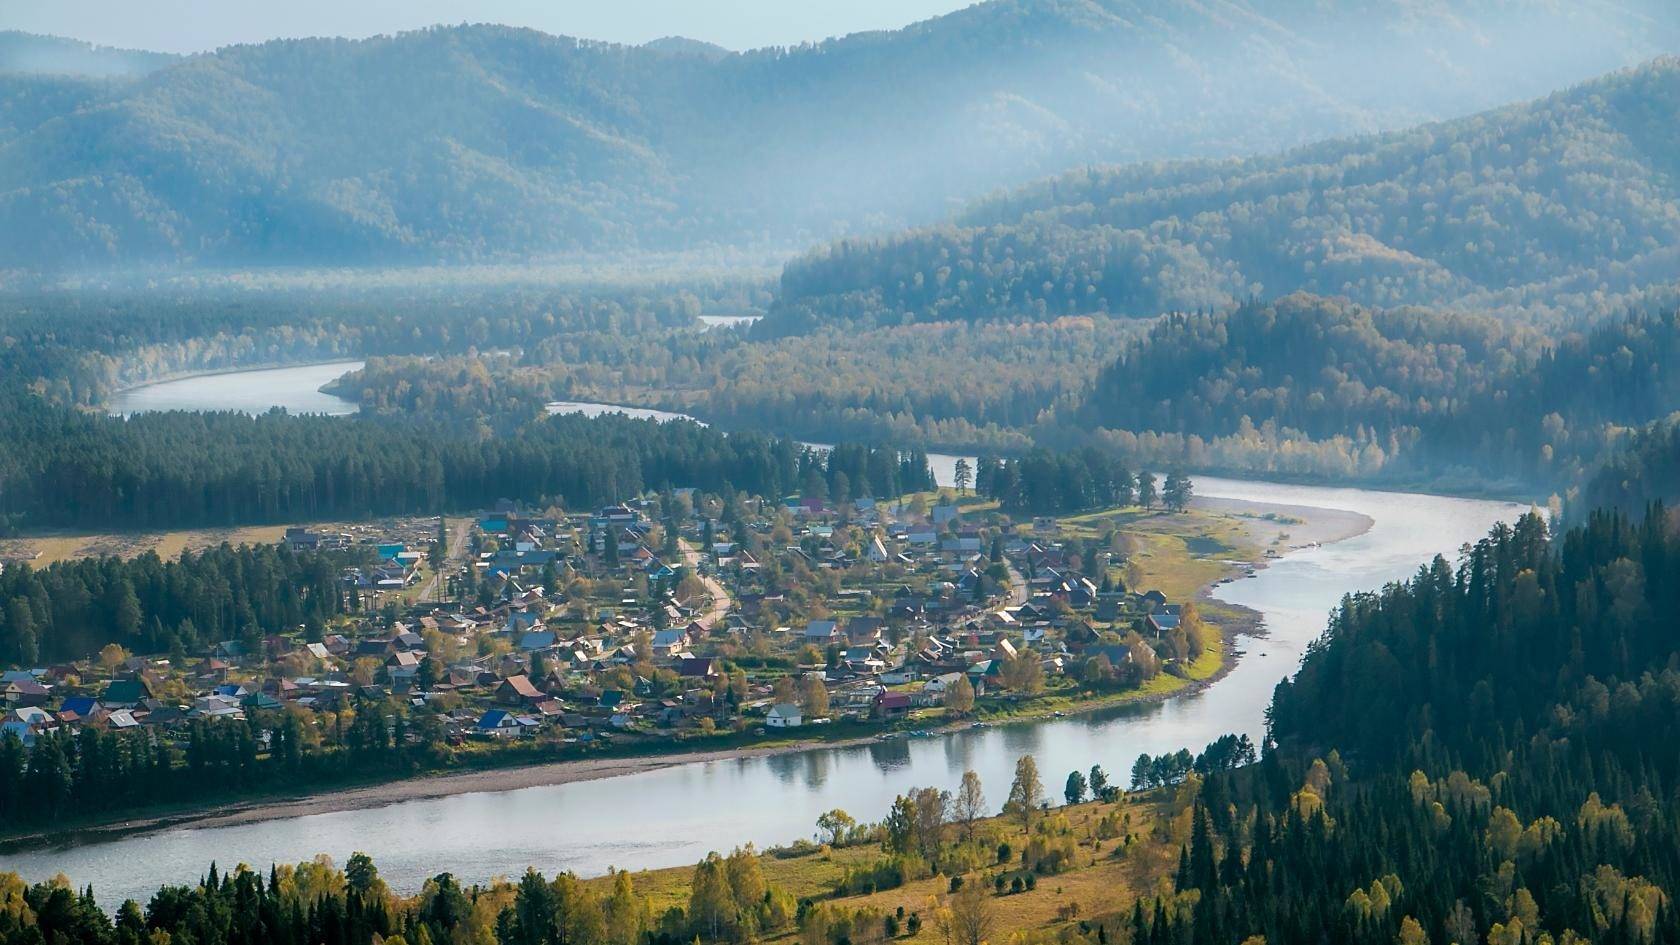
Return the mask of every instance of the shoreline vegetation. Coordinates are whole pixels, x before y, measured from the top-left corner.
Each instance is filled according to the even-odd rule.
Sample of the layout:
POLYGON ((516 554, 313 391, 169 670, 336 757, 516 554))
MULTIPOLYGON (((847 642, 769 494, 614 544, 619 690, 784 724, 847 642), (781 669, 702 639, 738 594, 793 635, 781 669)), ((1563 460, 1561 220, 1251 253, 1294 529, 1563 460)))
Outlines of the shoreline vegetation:
MULTIPOLYGON (((854 747, 875 741, 880 729, 850 726, 833 729, 831 737, 766 738, 744 733, 731 736, 737 744, 693 749, 678 741, 659 746, 635 746, 627 752, 533 763, 521 755, 502 762, 493 756, 474 769, 422 772, 395 780, 383 780, 298 795, 280 792, 246 795, 229 802, 178 808, 156 807, 121 820, 75 824, 0 838, 0 854, 57 845, 75 845, 176 828, 212 828, 366 809, 466 794, 497 793, 633 775, 684 765, 854 747)), ((1137 689, 1080 699, 1048 696, 926 729, 936 735, 948 735, 976 724, 1021 724, 1127 706, 1149 705, 1197 693, 1219 682, 1234 668, 1241 654, 1232 644, 1239 637, 1265 635, 1258 612, 1218 601, 1212 594, 1218 583, 1268 565, 1268 549, 1281 555, 1307 547, 1349 540, 1367 532, 1374 523, 1368 516, 1347 510, 1198 497, 1192 507, 1216 515, 1244 533, 1244 545, 1209 569, 1199 561, 1195 586, 1183 589, 1185 598, 1192 596, 1220 631, 1219 640, 1181 676, 1163 673, 1137 689)), ((1065 518, 1072 524, 1125 513, 1109 510, 1065 518)), ((1149 517, 1171 521, 1175 516, 1161 513, 1149 517)))
MULTIPOLYGON (((1349 480, 1330 475, 1215 465, 1183 467, 1190 474, 1329 488, 1360 488, 1406 494, 1431 494, 1462 498, 1533 503, 1535 495, 1544 495, 1549 488, 1543 484, 1512 479, 1493 481, 1467 474, 1444 473, 1434 476, 1360 477, 1349 480)), ((601 405, 614 410, 672 413, 700 424, 735 433, 735 429, 716 416, 705 417, 704 406, 666 392, 643 397, 634 389, 626 388, 615 391, 586 391, 548 403, 601 405)), ((109 414, 113 402, 121 396, 140 389, 168 383, 225 375, 364 363, 380 354, 296 361, 256 362, 227 367, 174 372, 114 389, 96 407, 109 414)), ((999 451, 985 442, 930 439, 912 445, 930 453, 971 456, 999 451)), ((830 443, 845 439, 832 431, 824 432, 772 424, 750 427, 752 432, 804 441, 830 443)), ((344 379, 358 371, 350 370, 313 390, 358 404, 358 392, 344 389, 344 379)))

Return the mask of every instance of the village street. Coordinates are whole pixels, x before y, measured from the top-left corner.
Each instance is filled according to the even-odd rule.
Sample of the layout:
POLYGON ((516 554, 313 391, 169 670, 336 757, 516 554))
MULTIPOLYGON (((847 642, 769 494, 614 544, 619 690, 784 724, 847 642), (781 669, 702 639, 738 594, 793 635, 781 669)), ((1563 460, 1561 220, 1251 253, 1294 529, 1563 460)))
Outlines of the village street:
POLYGON ((728 592, 714 576, 702 572, 703 554, 688 539, 682 539, 678 542, 686 564, 693 573, 700 576, 711 599, 711 604, 702 616, 697 618, 700 623, 709 630, 724 618, 733 605, 733 601, 728 592))

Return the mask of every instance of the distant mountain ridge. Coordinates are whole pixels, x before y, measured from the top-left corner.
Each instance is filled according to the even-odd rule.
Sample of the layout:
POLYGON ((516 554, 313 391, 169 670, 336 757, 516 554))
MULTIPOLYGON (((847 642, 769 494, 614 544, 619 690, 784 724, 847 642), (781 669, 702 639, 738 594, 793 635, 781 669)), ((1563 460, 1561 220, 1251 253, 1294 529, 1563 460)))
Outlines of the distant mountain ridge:
POLYGON ((78 76, 94 78, 124 78, 141 76, 180 61, 183 57, 174 54, 99 46, 78 40, 0 29, 0 74, 78 76))
POLYGON ((366 264, 475 261, 581 251, 679 250, 701 244, 800 246, 849 232, 873 232, 940 219, 974 196, 1086 163, 1248 154, 1473 111, 1536 94, 1680 47, 1680 22, 1667 0, 1477 0, 1447 5, 1406 0, 995 0, 897 31, 865 34, 799 47, 730 54, 678 40, 631 48, 493 26, 447 27, 366 40, 282 40, 192 57, 133 78, 97 82, 38 75, 0 75, 0 218, 0 271, 143 265, 366 264))
POLYGON ((1269 298, 1302 291, 1376 305, 1428 305, 1562 322, 1672 297, 1680 266, 1680 59, 1664 58, 1532 102, 1405 131, 1332 141, 1262 158, 1094 167, 1059 175, 979 202, 949 225, 833 244, 790 262, 783 273, 780 309, 763 329, 790 331, 812 318, 867 316, 886 322, 1107 313, 1138 316, 1228 305, 1250 296, 1269 298))
POLYGON ((672 35, 653 40, 642 44, 643 48, 674 55, 689 55, 701 57, 709 61, 715 61, 733 54, 731 50, 716 44, 681 36, 672 35))

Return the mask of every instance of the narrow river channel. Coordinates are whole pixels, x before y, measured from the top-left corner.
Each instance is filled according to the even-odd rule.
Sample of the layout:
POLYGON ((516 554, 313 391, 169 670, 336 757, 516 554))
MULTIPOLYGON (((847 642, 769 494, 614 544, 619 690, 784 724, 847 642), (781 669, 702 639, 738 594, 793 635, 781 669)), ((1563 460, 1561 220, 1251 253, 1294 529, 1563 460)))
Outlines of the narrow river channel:
POLYGON ((355 850, 372 854, 384 877, 399 891, 413 891, 428 877, 447 869, 468 883, 521 872, 526 866, 599 875, 611 867, 638 869, 685 864, 748 841, 764 846, 812 835, 818 814, 839 806, 861 819, 879 819, 894 796, 915 785, 955 787, 965 769, 979 772, 993 808, 1001 805, 1017 757, 1032 752, 1048 784, 1058 785, 1066 772, 1100 763, 1120 781, 1138 754, 1197 748, 1227 732, 1262 735, 1264 709, 1278 680, 1291 673, 1341 595, 1406 578, 1437 552, 1453 558, 1461 546, 1526 510, 1511 503, 1339 488, 1323 488, 1197 477, 1198 496, 1353 511, 1373 519, 1373 527, 1353 539, 1289 553, 1256 575, 1217 588, 1218 598, 1253 608, 1265 618, 1265 637, 1237 641, 1242 656, 1230 674, 1206 690, 1152 705, 1117 708, 1062 719, 1022 722, 944 735, 687 765, 603 780, 399 802, 389 806, 211 828, 181 828, 0 857, 0 865, 34 881, 63 871, 77 886, 91 883, 108 908, 130 896, 143 901, 162 882, 194 882, 210 864, 296 862, 326 852, 341 864, 355 850))

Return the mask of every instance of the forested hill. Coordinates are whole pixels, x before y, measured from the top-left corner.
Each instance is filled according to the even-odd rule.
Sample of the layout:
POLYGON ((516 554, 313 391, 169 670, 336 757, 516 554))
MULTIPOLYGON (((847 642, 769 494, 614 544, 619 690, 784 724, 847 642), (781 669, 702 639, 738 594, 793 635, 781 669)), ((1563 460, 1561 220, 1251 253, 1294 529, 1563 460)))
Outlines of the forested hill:
POLYGON ((1680 60, 1665 58, 1533 102, 1407 131, 1320 144, 1266 158, 1090 168, 1054 178, 980 202, 953 224, 874 241, 842 241, 788 264, 783 275, 780 319, 760 327, 765 331, 798 331, 812 319, 865 316, 881 322, 1035 316, 1103 311, 1138 316, 1224 305, 1251 295, 1274 297, 1301 290, 1379 305, 1428 304, 1554 320, 1621 309, 1680 274, 1680 60))
POLYGON ((1680 860, 1679 771, 1671 737, 1680 719, 1680 655, 1669 614, 1680 600, 1680 547, 1669 519, 1659 510, 1641 522, 1601 513, 1549 544, 1539 515, 1496 529, 1453 566, 1438 558, 1408 583, 1350 596, 1332 616, 1328 632, 1309 648, 1297 678, 1279 685, 1267 719, 1275 742, 1258 768, 1186 782, 1179 790, 1193 823, 1172 890, 1133 909, 1131 943, 1334 942, 1354 945, 1668 943, 1680 942, 1680 860))
MULTIPOLYGON (((1206 468, 1247 468, 1278 474, 1361 475, 1400 481, 1452 481, 1483 488, 1495 481, 1565 495, 1597 474, 1597 469, 1638 429, 1680 410, 1680 379, 1666 367, 1680 359, 1680 312, 1606 319, 1589 330, 1553 338, 1532 327, 1487 316, 1411 308, 1377 309, 1300 294, 1269 302, 1247 302, 1230 311, 1163 317, 1104 369, 1079 407, 1062 417, 1068 425, 1120 448, 1133 462, 1168 459, 1206 468)), ((1615 505, 1635 513, 1651 498, 1680 496, 1680 461, 1648 455, 1615 457, 1609 465, 1644 483, 1616 493, 1605 480, 1582 506, 1615 505)))
POLYGON ((1544 92, 1679 47, 1680 21, 1668 0, 1600 0, 1587 4, 1508 0, 1422 5, 1404 0, 1216 0, 1197 4, 1131 0, 995 0, 895 32, 860 34, 815 45, 721 56, 677 41, 627 48, 492 26, 442 28, 363 41, 297 40, 226 48, 132 79, 95 82, 34 74, 0 76, 0 270, 171 262, 197 265, 451 261, 564 251, 687 247, 697 242, 807 245, 812 238, 942 219, 959 200, 1090 162, 1249 154, 1460 114, 1544 92))
POLYGON ((137 77, 178 62, 181 57, 165 53, 99 46, 76 40, 0 29, 0 74, 19 75, 103 77, 137 77))

